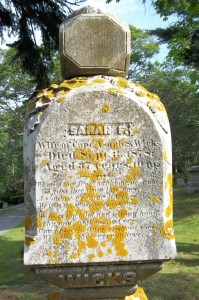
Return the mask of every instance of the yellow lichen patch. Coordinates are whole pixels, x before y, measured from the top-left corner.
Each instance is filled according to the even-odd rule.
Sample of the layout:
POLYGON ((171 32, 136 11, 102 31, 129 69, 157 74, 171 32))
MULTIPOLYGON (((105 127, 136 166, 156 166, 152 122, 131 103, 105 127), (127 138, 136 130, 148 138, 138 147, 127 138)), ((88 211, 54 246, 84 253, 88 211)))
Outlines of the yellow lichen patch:
POLYGON ((123 257, 128 255, 128 251, 123 247, 125 247, 124 243, 118 243, 118 245, 117 243, 115 247, 116 251, 116 256, 122 256, 123 257))
POLYGON ((64 187, 69 187, 70 183, 67 181, 64 182, 64 187))
POLYGON ((106 156, 106 152, 98 152, 94 153, 91 149, 85 149, 81 147, 75 149, 75 157, 80 160, 86 160, 91 162, 95 164, 97 164, 102 161, 106 159, 107 155, 106 156))
POLYGON ((166 190, 168 188, 171 189, 172 189, 172 173, 170 173, 167 175, 167 179, 164 186, 166 190))
POLYGON ((78 258, 79 255, 76 253, 72 253, 70 256, 71 259, 75 259, 78 258))
POLYGON ((115 172, 114 171, 110 171, 108 174, 110 175, 108 176, 114 176, 115 174, 115 172))
POLYGON ((112 87, 108 88, 108 93, 112 95, 117 96, 119 94, 123 94, 123 91, 120 89, 115 87, 112 87))
POLYGON ((140 168, 136 166, 133 166, 129 167, 129 170, 125 178, 127 183, 135 181, 138 177, 139 179, 140 173, 140 168))
POLYGON ((88 248, 97 248, 98 244, 98 241, 92 236, 88 236, 87 239, 87 244, 88 248))
POLYGON ((117 161, 121 158, 118 156, 113 156, 112 159, 112 161, 117 161))
POLYGON ((148 94, 144 91, 137 91, 136 94, 137 96, 142 97, 146 97, 147 95, 148 94))
POLYGON ((173 226, 173 220, 168 220, 160 229, 161 234, 166 238, 170 240, 175 239, 174 231, 173 226))
POLYGON ((54 230, 55 235, 56 233, 57 235, 59 231, 56 227, 54 230))
POLYGON ((65 215, 66 215, 66 219, 68 219, 72 218, 75 211, 75 206, 73 204, 69 204, 68 203, 67 208, 65 215))
POLYGON ((81 198, 80 203, 89 203, 96 200, 98 198, 100 198, 100 194, 95 192, 96 191, 91 191, 93 190, 86 192, 81 198))
POLYGON ((91 213, 92 212, 93 213, 100 210, 104 205, 104 202, 102 201, 92 201, 92 202, 89 207, 91 213))
POLYGON ((96 78, 92 80, 92 84, 101 84, 106 83, 106 80, 102 78, 96 78))
POLYGON ((112 186, 111 185, 110 190, 112 193, 116 193, 121 189, 117 186, 112 186))
POLYGON ((160 203, 160 199, 156 196, 152 195, 149 195, 148 197, 152 202, 156 203, 160 203))
POLYGON ((112 138, 110 142, 108 144, 108 148, 112 149, 113 150, 120 150, 123 145, 120 140, 116 139, 117 138, 112 138))
POLYGON ((50 98, 54 98, 54 94, 55 95, 53 91, 54 90, 49 90, 45 96, 47 96, 45 97, 52 99, 50 98))
POLYGON ((88 260, 91 261, 95 258, 95 255, 93 254, 89 254, 88 256, 88 260))
POLYGON ((87 86, 88 84, 88 80, 84 78, 80 77, 76 77, 78 78, 74 78, 69 80, 64 80, 62 84, 60 84, 60 87, 77 88, 84 86, 87 86))
POLYGON ((109 104, 104 104, 102 107, 102 111, 103 113, 107 113, 110 112, 111 107, 110 106, 109 104))
POLYGON ((148 300, 148 299, 143 289, 139 287, 135 293, 131 296, 126 296, 124 300, 148 300))
POLYGON ((111 198, 108 199, 106 204, 108 205, 110 209, 116 209, 118 205, 118 203, 117 199, 111 198))
POLYGON ((119 77, 117 82, 117 86, 123 88, 129 88, 130 86, 129 82, 127 82, 129 81, 124 78, 120 77, 119 77))
POLYGON ((52 257, 53 253, 52 251, 48 251, 47 254, 47 256, 52 257))
POLYGON ((166 150, 164 150, 163 153, 163 157, 164 161, 168 161, 168 158, 166 150))
POLYGON ((30 246, 35 243, 35 238, 33 237, 26 237, 25 240, 25 244, 26 246, 30 246))
POLYGON ((126 237, 126 226, 124 225, 117 225, 113 226, 113 231, 116 237, 122 240, 126 237))
POLYGON ((51 84, 50 87, 54 89, 58 89, 59 88, 59 84, 53 83, 55 84, 51 84))
POLYGON ((93 142, 95 148, 97 149, 101 148, 104 144, 104 139, 102 138, 92 138, 92 142, 93 142))
POLYGON ((140 133, 140 130, 136 128, 132 130, 133 135, 136 135, 140 133))
POLYGON ((110 248, 108 248, 107 251, 108 254, 112 254, 112 249, 110 248))
POLYGON ((126 184, 122 184, 121 188, 124 189, 128 188, 127 187, 127 185, 126 184))
POLYGON ((37 214, 36 217, 36 227, 39 228, 43 227, 43 221, 42 221, 40 216, 37 214))
POLYGON ((101 250, 100 249, 97 253, 98 257, 101 258, 104 256, 104 252, 101 250))
POLYGON ((42 90, 38 93, 36 97, 37 99, 45 95, 47 91, 47 89, 44 89, 42 90))
POLYGON ((152 110, 165 111, 166 111, 166 110, 163 104, 162 103, 155 100, 151 100, 147 101, 146 105, 152 110))
POLYGON ((66 202, 69 202, 70 201, 70 197, 65 195, 66 196, 62 196, 62 200, 66 202))
POLYGON ((127 159, 127 164, 131 164, 133 162, 133 158, 131 157, 127 159))
POLYGON ((80 238, 81 234, 85 232, 86 232, 86 226, 83 224, 79 222, 74 222, 73 226, 75 233, 77 239, 80 238))
POLYGON ((165 211, 165 215, 167 218, 170 217, 170 216, 172 212, 172 205, 168 205, 165 211))
POLYGON ((86 190, 89 192, 94 192, 95 190, 95 186, 91 185, 92 184, 87 184, 86 186, 86 190))
POLYGON ((66 98, 62 96, 63 97, 59 97, 56 101, 59 103, 60 103, 64 102, 66 98))
POLYGON ((52 211, 51 211, 49 215, 49 220, 51 221, 55 221, 59 223, 60 225, 62 222, 62 217, 60 216, 56 213, 52 211))
POLYGON ((25 219, 25 225, 24 223, 25 229, 27 232, 30 228, 32 224, 32 217, 28 217, 28 215, 25 219))
POLYGON ((42 160, 42 165, 46 165, 48 162, 48 160, 42 160))
POLYGON ((106 242, 104 240, 102 243, 101 241, 101 246, 104 247, 106 247, 106 242))
POLYGON ((118 217, 121 218, 121 219, 126 217, 127 215, 127 209, 123 208, 122 210, 121 208, 118 212, 118 217))
POLYGON ((79 208, 76 208, 75 210, 76 214, 78 214, 81 220, 84 220, 85 218, 85 214, 83 210, 79 208))
POLYGON ((116 198, 118 202, 118 204, 122 206, 126 204, 130 201, 130 197, 128 192, 126 191, 121 190, 117 192, 116 198))
POLYGON ((82 240, 78 240, 78 251, 81 252, 86 248, 86 242, 82 240))
POLYGON ((137 197, 131 199, 132 204, 136 205, 140 203, 140 199, 137 197))
POLYGON ((61 242, 61 238, 58 236, 53 236, 53 242, 55 245, 59 245, 61 242))
POLYGON ((77 174, 82 177, 88 178, 92 181, 98 181, 104 172, 103 170, 99 169, 97 170, 96 170, 92 172, 90 172, 86 170, 82 170, 78 171, 78 173, 77 174))
POLYGON ((92 219, 91 220, 91 232, 96 234, 97 233, 106 233, 111 231, 111 220, 109 218, 103 217, 96 217, 92 219))
POLYGON ((70 89, 63 89, 65 90, 61 90, 60 93, 61 95, 65 95, 69 93, 70 91, 70 89))
POLYGON ((62 226, 61 231, 60 229, 60 234, 61 238, 72 238, 72 237, 74 233, 74 227, 71 225, 67 226, 62 226))

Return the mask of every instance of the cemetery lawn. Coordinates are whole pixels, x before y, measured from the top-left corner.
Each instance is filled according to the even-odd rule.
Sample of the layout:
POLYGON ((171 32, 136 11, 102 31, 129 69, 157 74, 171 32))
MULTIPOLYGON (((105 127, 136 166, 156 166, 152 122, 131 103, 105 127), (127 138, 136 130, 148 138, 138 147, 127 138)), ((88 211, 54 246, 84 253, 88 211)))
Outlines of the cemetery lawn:
MULTIPOLYGON (((144 288, 146 294, 149 300, 199 300, 199 233, 198 229, 199 223, 199 194, 191 196, 187 196, 184 189, 176 189, 174 192, 174 225, 176 237, 178 254, 176 260, 165 263, 164 269, 150 278, 140 285, 144 288)), ((23 226, 20 226, 0 236, 0 300, 13 300, 17 299, 24 300, 43 300, 47 299, 47 294, 50 292, 58 291, 59 289, 36 276, 32 268, 23 265, 23 243, 24 235, 23 226)))

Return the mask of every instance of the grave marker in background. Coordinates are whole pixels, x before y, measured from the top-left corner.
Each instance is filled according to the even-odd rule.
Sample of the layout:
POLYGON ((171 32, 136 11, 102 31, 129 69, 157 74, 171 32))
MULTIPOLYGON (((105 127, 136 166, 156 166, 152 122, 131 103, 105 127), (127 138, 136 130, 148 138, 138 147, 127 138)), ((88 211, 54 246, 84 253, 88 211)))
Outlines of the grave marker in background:
POLYGON ((25 185, 27 215, 26 219, 25 264, 36 266, 39 275, 64 289, 63 295, 64 299, 72 299, 78 297, 82 299, 119 299, 132 294, 137 284, 162 268, 163 262, 175 257, 175 245, 172 216, 172 202, 171 145, 169 124, 165 109, 157 95, 151 93, 142 87, 115 75, 125 75, 128 67, 130 43, 128 28, 109 14, 93 7, 86 7, 69 16, 65 24, 61 25, 60 34, 63 78, 85 75, 91 76, 66 79, 60 84, 54 84, 39 93, 36 98, 30 101, 26 121, 24 141, 25 185), (106 44, 100 56, 99 46, 106 44))

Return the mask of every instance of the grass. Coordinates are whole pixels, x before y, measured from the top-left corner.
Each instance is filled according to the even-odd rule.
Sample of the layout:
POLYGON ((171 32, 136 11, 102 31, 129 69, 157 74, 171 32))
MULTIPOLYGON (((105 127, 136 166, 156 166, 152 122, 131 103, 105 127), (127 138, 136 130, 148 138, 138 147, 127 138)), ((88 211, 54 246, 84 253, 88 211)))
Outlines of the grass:
MULTIPOLYGON (((177 189, 174 194, 174 222, 176 237, 178 254, 175 260, 167 262, 163 270, 146 280, 142 285, 149 300, 199 300, 199 211, 199 195, 187 196, 184 189, 177 189)), ((58 291, 58 288, 39 278, 34 272, 32 268, 23 265, 23 243, 24 235, 22 225, 0 236, 0 300, 13 300, 17 299, 24 300, 42 300, 46 299, 49 292, 58 291)))

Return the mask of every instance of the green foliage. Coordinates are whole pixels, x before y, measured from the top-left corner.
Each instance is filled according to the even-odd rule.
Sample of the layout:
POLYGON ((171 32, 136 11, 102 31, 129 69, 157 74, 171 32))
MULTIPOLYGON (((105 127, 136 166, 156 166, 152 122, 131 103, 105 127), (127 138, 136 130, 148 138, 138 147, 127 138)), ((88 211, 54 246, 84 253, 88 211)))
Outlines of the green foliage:
MULTIPOLYGON (((166 29, 158 28, 148 31, 151 34, 155 35, 159 38, 161 42, 168 43, 169 53, 169 58, 176 64, 184 64, 193 67, 197 69, 199 68, 199 4, 198 0, 179 0, 175 1, 171 0, 151 0, 152 5, 158 14, 166 20, 171 16, 175 16, 177 18, 175 22, 172 22, 170 26, 166 29)), ((148 0, 141 0, 144 5, 148 0)), ((109 3, 114 0, 108 0, 105 2, 109 3)), ((120 0, 116 0, 116 2, 120 2, 120 0)))
POLYGON ((53 69, 53 54, 58 48, 58 37, 59 25, 65 20, 67 13, 72 12, 72 8, 86 0, 72 0, 68 1, 64 0, 32 0, 28 1, 20 0, 2 0, 0 6, 0 38, 3 38, 3 33, 6 32, 11 36, 18 36, 18 40, 14 42, 11 46, 16 49, 16 53, 15 58, 21 62, 24 70, 28 72, 37 82, 37 89, 41 89, 49 85, 50 81, 48 69, 53 69), (37 30, 41 33, 42 45, 41 47, 36 43, 35 30, 37 30))
POLYGON ((14 205, 16 205, 24 202, 24 195, 16 195, 18 196, 11 197, 9 201, 9 204, 14 205))
POLYGON ((151 91, 159 95, 167 110, 171 127, 173 150, 174 171, 185 171, 188 166, 190 166, 193 161, 198 160, 199 152, 198 153, 199 145, 198 133, 199 131, 199 103, 198 99, 199 93, 199 74, 195 71, 184 69, 174 69, 172 65, 167 64, 159 65, 155 64, 147 70, 144 74, 140 74, 137 78, 138 81, 151 91))
MULTIPOLYGON (((25 103, 34 91, 35 81, 26 73, 24 71, 20 62, 13 62, 13 59, 16 54, 15 49, 1 50, 0 48, 0 170, 1 168, 0 177, 0 195, 10 197, 23 193, 23 132, 25 112, 26 107, 25 103)), ((55 72, 50 72, 49 68, 49 77, 52 82, 57 81, 61 78, 59 61, 57 52, 53 56, 54 60, 55 72)))
POLYGON ((156 54, 159 52, 159 46, 157 42, 150 35, 146 33, 141 29, 139 29, 131 25, 130 24, 131 36, 131 63, 128 77, 132 79, 132 80, 136 80, 139 74, 143 74, 151 66, 151 58, 156 54))

